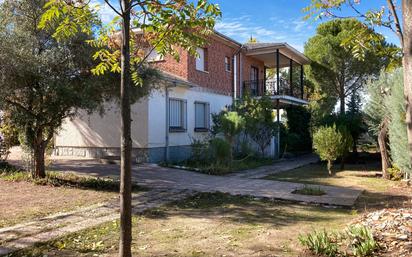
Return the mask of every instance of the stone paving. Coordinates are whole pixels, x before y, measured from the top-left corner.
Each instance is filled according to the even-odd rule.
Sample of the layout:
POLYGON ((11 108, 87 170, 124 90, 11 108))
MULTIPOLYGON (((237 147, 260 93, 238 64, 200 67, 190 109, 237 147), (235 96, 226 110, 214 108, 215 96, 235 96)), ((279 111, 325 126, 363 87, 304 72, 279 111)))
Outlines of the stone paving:
MULTIPOLYGON (((317 161, 316 157, 309 155, 295 159, 279 162, 273 165, 224 176, 214 176, 181 170, 161 167, 157 165, 146 164, 133 167, 132 178, 134 183, 150 188, 151 190, 133 195, 133 205, 135 213, 160 206, 168 202, 183 199, 197 192, 222 192, 234 195, 248 195, 260 198, 268 198, 319 204, 343 206, 348 207, 353 206, 356 200, 362 191, 356 189, 328 186, 318 186, 327 193, 322 196, 312 196, 292 194, 294 190, 303 187, 303 184, 259 179, 270 174, 297 168, 317 161)), ((55 214, 47 217, 11 227, 0 229, 0 255, 4 255, 17 250, 59 237, 110 221, 118 219, 118 202, 114 201, 75 210, 71 212, 55 214)), ((50 169, 63 172, 71 172, 80 175, 103 177, 119 178, 120 170, 118 165, 103 164, 95 160, 67 160, 57 159, 50 169)))
MULTIPOLYGON (((149 188, 168 189, 186 189, 201 192, 214 192, 218 191, 238 195, 247 195, 277 199, 320 204, 343 206, 349 207, 353 205, 362 191, 355 189, 320 185, 318 186, 327 193, 322 196, 312 196, 292 194, 293 191, 304 186, 304 184, 260 179, 242 178, 241 175, 221 176, 214 176, 182 170, 162 167, 151 164, 145 164, 133 167, 132 177, 135 183, 149 188)), ((51 169, 62 171, 69 171, 81 175, 87 175, 103 177, 109 177, 118 179, 120 171, 118 165, 114 165, 101 164, 93 160, 84 160, 80 161, 66 160, 57 161, 51 169)), ((261 169, 248 171, 247 177, 262 177, 282 170, 283 171, 295 168, 316 161, 313 156, 297 160, 284 161, 261 169)))
MULTIPOLYGON (((118 201, 93 205, 83 208, 79 208, 71 212, 59 213, 42 218, 29 222, 10 227, 0 228, 0 256, 5 255, 18 250, 32 246, 37 243, 51 240, 72 233, 107 222, 115 220, 119 218, 119 210, 118 201)), ((132 198, 133 206, 133 212, 137 214, 149 209, 160 206, 169 202, 184 199, 195 193, 187 190, 152 190, 146 192, 134 193, 132 198)))
POLYGON ((230 174, 227 176, 234 177, 242 178, 257 179, 262 178, 272 174, 279 173, 285 171, 291 170, 308 165, 313 163, 317 163, 319 161, 319 157, 313 154, 304 155, 288 159, 282 160, 272 165, 264 166, 258 168, 247 170, 243 170, 243 171, 230 174))

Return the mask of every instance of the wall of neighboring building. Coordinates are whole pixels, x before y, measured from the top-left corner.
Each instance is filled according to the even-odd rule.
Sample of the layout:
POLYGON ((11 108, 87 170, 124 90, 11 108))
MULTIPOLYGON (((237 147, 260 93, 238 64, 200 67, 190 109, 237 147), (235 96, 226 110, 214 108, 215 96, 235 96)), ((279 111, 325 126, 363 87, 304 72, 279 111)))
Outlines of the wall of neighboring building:
MULTIPOLYGON (((112 102, 105 104, 105 112, 103 115, 96 113, 89 114, 84 111, 80 111, 78 115, 72 119, 66 119, 61 128, 56 135, 54 141, 56 155, 65 156, 100 157, 107 155, 116 155, 120 146, 120 133, 121 129, 120 116, 121 116, 120 109, 117 103, 112 102)), ((134 148, 143 148, 148 146, 148 99, 143 99, 131 106, 132 126, 132 140, 134 148)))
MULTIPOLYGON (((169 88, 169 97, 172 98, 185 100, 187 105, 186 118, 187 122, 186 131, 180 132, 169 132, 169 151, 171 160, 181 160, 189 157, 191 152, 190 145, 194 139, 204 139, 208 134, 207 132, 195 132, 195 102, 202 102, 209 103, 210 107, 210 114, 220 112, 226 106, 232 104, 232 97, 214 93, 206 89, 199 87, 195 87, 191 88, 178 86, 174 88, 169 88)), ((165 91, 158 91, 150 97, 148 105, 148 114, 150 118, 148 126, 148 142, 150 161, 155 162, 163 161, 165 156, 166 136, 166 106, 165 91)), ((209 115, 210 122, 211 124, 211 115, 209 115)))

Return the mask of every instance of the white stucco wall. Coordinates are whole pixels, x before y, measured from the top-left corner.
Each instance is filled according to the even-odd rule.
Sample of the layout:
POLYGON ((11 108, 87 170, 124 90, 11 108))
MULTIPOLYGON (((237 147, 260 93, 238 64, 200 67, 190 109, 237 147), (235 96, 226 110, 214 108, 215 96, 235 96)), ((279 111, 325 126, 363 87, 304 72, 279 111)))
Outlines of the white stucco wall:
MULTIPOLYGON (((232 97, 209 92, 197 87, 192 88, 184 87, 169 88, 169 97, 183 99, 187 101, 187 128, 186 132, 170 132, 169 137, 169 146, 190 145, 193 137, 198 139, 204 137, 207 133, 194 131, 195 123, 195 108, 194 104, 196 101, 201 102, 206 102, 210 104, 210 113, 218 113, 226 106, 232 104, 232 97)), ((153 93, 149 100, 148 115, 149 113, 148 136, 148 147, 164 147, 166 142, 165 138, 166 132, 166 109, 165 90, 153 93)))
MULTIPOLYGON (((121 128, 120 115, 121 117, 120 109, 117 103, 105 103, 105 112, 103 116, 98 113, 88 114, 84 111, 80 111, 78 115, 74 118, 65 120, 61 128, 55 137, 55 146, 60 147, 120 147, 120 132, 121 128)), ((148 99, 143 99, 136 103, 131 107, 132 125, 132 135, 133 147, 147 147, 148 129, 148 99)))

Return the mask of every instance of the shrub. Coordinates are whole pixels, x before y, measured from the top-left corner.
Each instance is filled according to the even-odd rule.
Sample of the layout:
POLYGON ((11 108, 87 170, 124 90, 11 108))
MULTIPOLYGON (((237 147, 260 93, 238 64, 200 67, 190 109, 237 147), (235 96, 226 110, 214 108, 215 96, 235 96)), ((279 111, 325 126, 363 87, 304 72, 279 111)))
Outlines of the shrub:
POLYGON ((352 249, 353 255, 360 257, 367 256, 371 256, 375 251, 379 249, 379 244, 375 240, 371 231, 367 227, 363 226, 351 226, 347 228, 346 233, 349 248, 352 249))
POLYGON ((210 141, 210 150, 212 157, 213 160, 219 165, 225 164, 226 165, 228 164, 231 158, 231 146, 226 140, 219 138, 215 138, 210 141))
POLYGON ((295 190, 291 193, 297 194, 308 195, 319 196, 324 195, 327 193, 319 187, 316 187, 305 185, 303 187, 295 190))
POLYGON ((313 144, 316 151, 319 156, 323 160, 327 161, 327 168, 330 176, 332 174, 332 167, 333 161, 335 161, 338 157, 342 156, 345 150, 346 139, 345 139, 340 131, 336 129, 335 124, 331 127, 322 127, 318 129, 315 133, 313 137, 313 144))
POLYGON ((404 176, 404 172, 399 169, 395 164, 394 166, 390 168, 389 167, 387 171, 389 175, 389 178, 394 181, 400 181, 404 176))
POLYGON ((302 236, 301 234, 298 238, 301 244, 309 249, 309 250, 318 255, 334 256, 338 256, 337 255, 339 251, 338 246, 336 242, 337 241, 334 235, 330 233, 328 233, 324 230, 325 231, 316 231, 312 233, 302 236))
POLYGON ((191 161, 198 164, 202 162, 208 162, 209 160, 209 155, 208 151, 209 145, 207 141, 200 140, 196 139, 193 138, 191 144, 192 155, 191 156, 191 161))
POLYGON ((310 133, 310 127, 311 115, 309 111, 305 107, 297 106, 290 106, 286 108, 287 122, 287 128, 289 136, 287 137, 288 149, 291 151, 297 152, 302 151, 310 151, 312 148, 312 141, 310 133))

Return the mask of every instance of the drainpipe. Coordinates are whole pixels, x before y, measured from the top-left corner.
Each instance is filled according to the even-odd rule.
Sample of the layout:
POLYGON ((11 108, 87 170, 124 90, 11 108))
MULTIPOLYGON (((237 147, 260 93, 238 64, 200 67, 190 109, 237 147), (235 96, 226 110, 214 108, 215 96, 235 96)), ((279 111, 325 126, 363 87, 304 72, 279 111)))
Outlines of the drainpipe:
POLYGON ((169 115, 169 87, 176 87, 176 82, 173 82, 172 86, 169 86, 168 83, 166 83, 165 88, 165 111, 166 109, 165 122, 166 126, 165 127, 165 153, 164 159, 165 157, 165 162, 168 163, 169 159, 169 124, 170 120, 169 115))
POLYGON ((241 75, 241 68, 242 70, 241 61, 241 52, 243 48, 243 44, 234 54, 233 58, 234 60, 234 65, 233 69, 234 73, 234 80, 233 87, 234 85, 233 94, 233 101, 234 103, 239 93, 239 97, 241 97, 242 85, 241 86, 242 81, 240 76, 239 80, 240 82, 239 85, 239 92, 237 92, 238 78, 238 56, 239 58, 239 68, 240 72, 239 72, 241 75))

